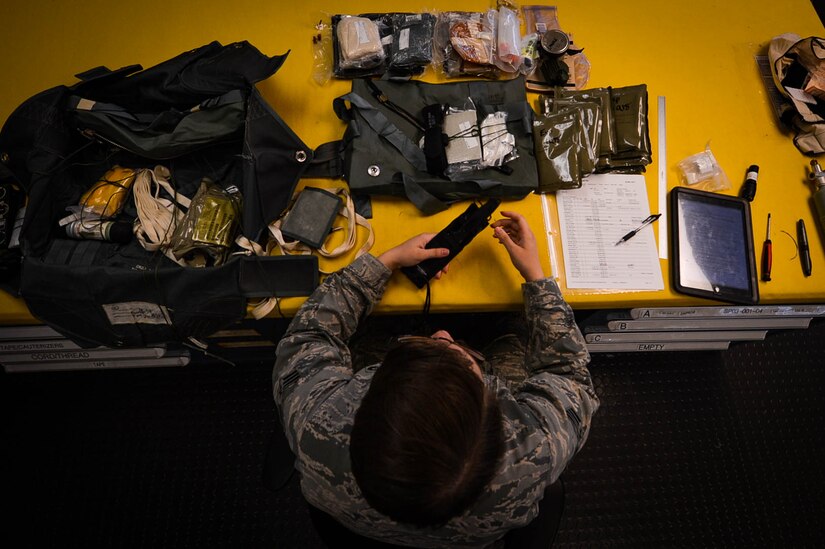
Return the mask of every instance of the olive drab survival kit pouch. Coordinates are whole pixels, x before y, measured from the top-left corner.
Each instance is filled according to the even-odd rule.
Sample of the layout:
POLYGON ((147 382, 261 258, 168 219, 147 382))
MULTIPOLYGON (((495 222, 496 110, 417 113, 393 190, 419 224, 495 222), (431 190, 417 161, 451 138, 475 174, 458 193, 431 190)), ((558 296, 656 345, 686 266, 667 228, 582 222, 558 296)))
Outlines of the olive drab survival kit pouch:
MULTIPOLYGON (((527 100, 523 78, 496 82, 485 81, 433 84, 417 81, 353 80, 351 92, 336 99, 333 106, 336 113, 347 125, 340 147, 343 151, 343 174, 354 194, 404 196, 426 214, 444 210, 451 201, 482 197, 520 199, 536 189, 538 181, 532 136, 534 113, 527 100), (510 140, 506 156, 490 164, 492 146, 510 140)), ((321 155, 324 145, 315 151, 321 155)))
POLYGON ((305 296, 317 282, 317 258, 311 256, 275 257, 242 256, 234 242, 236 236, 256 241, 289 204, 298 179, 304 175, 314 153, 296 136, 253 86, 276 72, 287 56, 268 57, 245 41, 224 46, 214 41, 145 70, 137 64, 113 71, 102 67, 79 75, 80 83, 48 89, 26 101, 11 115, 0 133, 1 174, 27 191, 28 201, 21 236, 22 263, 20 293, 33 315, 81 345, 140 346, 205 337, 245 316, 248 297, 269 295, 283 285, 269 283, 274 278, 289 279, 288 296, 302 293, 296 278, 306 277, 305 296), (154 249, 143 241, 150 232, 167 239, 174 229, 145 227, 163 215, 192 216, 197 203, 201 216, 192 223, 179 258, 168 249, 154 249), (92 227, 61 226, 73 205, 83 216, 90 200, 111 217, 92 227), (209 254, 200 254, 204 267, 183 261, 199 243, 207 243, 209 254), (154 215, 141 218, 141 199, 153 198, 154 215), (117 192, 92 187, 96 181, 117 186, 117 192), (112 207, 113 197, 124 204, 112 207))

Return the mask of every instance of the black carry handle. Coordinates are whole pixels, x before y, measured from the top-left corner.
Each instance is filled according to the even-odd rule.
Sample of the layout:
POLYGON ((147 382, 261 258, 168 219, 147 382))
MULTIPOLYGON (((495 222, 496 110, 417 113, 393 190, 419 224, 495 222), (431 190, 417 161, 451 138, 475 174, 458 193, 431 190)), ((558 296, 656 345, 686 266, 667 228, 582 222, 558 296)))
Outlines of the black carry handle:
POLYGON ((500 204, 500 199, 491 199, 481 206, 473 203, 459 216, 427 243, 426 248, 448 248, 451 252, 445 257, 428 259, 412 267, 405 267, 400 270, 419 288, 423 287, 456 256, 488 225, 489 219, 500 204))

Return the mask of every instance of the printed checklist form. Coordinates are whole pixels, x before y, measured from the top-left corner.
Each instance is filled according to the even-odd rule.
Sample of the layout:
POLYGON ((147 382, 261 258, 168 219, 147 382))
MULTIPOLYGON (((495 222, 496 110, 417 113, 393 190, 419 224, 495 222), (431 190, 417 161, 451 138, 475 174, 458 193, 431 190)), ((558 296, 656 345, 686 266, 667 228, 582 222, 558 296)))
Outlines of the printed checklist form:
MULTIPOLYGON (((627 241, 617 244, 622 237, 639 226, 650 214, 646 183, 643 175, 595 174, 586 178, 580 189, 556 191, 566 283, 567 288, 636 291, 653 291, 665 289, 652 224, 645 227, 627 241)), ((660 226, 659 231, 667 229, 660 226)))

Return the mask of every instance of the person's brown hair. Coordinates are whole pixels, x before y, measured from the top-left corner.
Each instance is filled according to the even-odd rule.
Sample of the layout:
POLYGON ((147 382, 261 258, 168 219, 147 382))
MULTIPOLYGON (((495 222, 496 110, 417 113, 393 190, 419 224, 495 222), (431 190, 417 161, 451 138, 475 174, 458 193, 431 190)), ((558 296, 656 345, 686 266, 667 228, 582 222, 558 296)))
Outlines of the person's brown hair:
POLYGON ((370 386, 356 414, 351 434, 350 453, 353 474, 367 502, 376 510, 397 521, 421 526, 442 524, 470 507, 493 477, 504 450, 502 417, 497 398, 485 388, 483 381, 471 370, 468 359, 457 350, 437 341, 408 341, 398 344, 388 352, 382 364, 376 371, 370 386))

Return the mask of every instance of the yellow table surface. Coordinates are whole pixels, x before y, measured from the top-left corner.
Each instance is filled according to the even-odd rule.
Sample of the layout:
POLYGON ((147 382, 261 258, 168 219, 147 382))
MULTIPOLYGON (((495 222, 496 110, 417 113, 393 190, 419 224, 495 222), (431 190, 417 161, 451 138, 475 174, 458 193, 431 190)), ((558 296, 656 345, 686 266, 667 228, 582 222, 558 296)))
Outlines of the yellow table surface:
MULTIPOLYGON (((732 184, 729 194, 737 194, 749 164, 761 166, 756 199, 752 204, 753 228, 757 253, 760 257, 767 216, 771 212, 774 248, 773 281, 759 284, 761 303, 825 302, 825 241, 811 202, 812 188, 805 178, 809 160, 794 147, 790 135, 778 127, 754 59, 774 36, 791 31, 801 36, 823 35, 823 27, 809 0, 696 1, 679 3, 641 0, 627 2, 562 0, 555 3, 562 28, 572 34, 592 65, 588 87, 647 84, 649 95, 649 126, 654 160, 645 174, 652 212, 658 210, 658 133, 657 96, 667 97, 667 187, 677 185, 676 162, 703 149, 708 142, 732 184), (793 242, 782 231, 795 235, 795 221, 801 218, 807 221, 814 275, 803 277, 793 242)), ((49 87, 76 82, 73 75, 102 64, 112 69, 137 62, 147 68, 180 53, 215 40, 225 44, 245 39, 270 56, 292 50, 278 74, 259 84, 259 89, 284 120, 311 148, 341 137, 344 127, 331 110, 332 99, 349 91, 350 82, 334 79, 322 86, 312 81, 314 25, 336 13, 465 9, 486 10, 487 2, 463 0, 419 2, 350 1, 265 2, 252 0, 183 2, 147 0, 132 4, 96 0, 35 2, 6 0, 0 9, 5 28, 0 53, 0 73, 5 76, 0 98, 0 122, 27 98, 49 87)), ((489 231, 482 234, 452 262, 449 275, 432 285, 432 311, 511 310, 521 304, 520 279, 489 231)), ((373 199, 376 254, 419 232, 436 232, 462 211, 466 204, 457 204, 437 215, 425 217, 407 202, 395 199, 373 199)), ((576 308, 616 308, 638 306, 706 305, 714 303, 670 291, 668 261, 661 261, 666 290, 657 292, 611 292, 565 290, 566 299, 576 308)), ((558 227, 549 228, 558 263, 551 265, 539 196, 532 195, 521 201, 504 203, 502 207, 525 213, 541 242, 542 259, 549 273, 563 274, 558 227)), ((416 289, 399 274, 392 281, 379 310, 390 313, 420 311, 425 291, 416 289)), ((22 301, 0 291, 0 324, 34 322, 22 301)), ((281 310, 291 315, 304 299, 283 299, 281 310)), ((302 184, 329 185, 336 182, 303 179, 302 184)), ((329 266, 336 268, 352 260, 352 256, 329 266)), ((440 81, 430 70, 423 79, 440 81)), ((656 236, 665 226, 655 223, 656 236)), ((550 197, 551 210, 555 216, 555 200, 550 197)))

